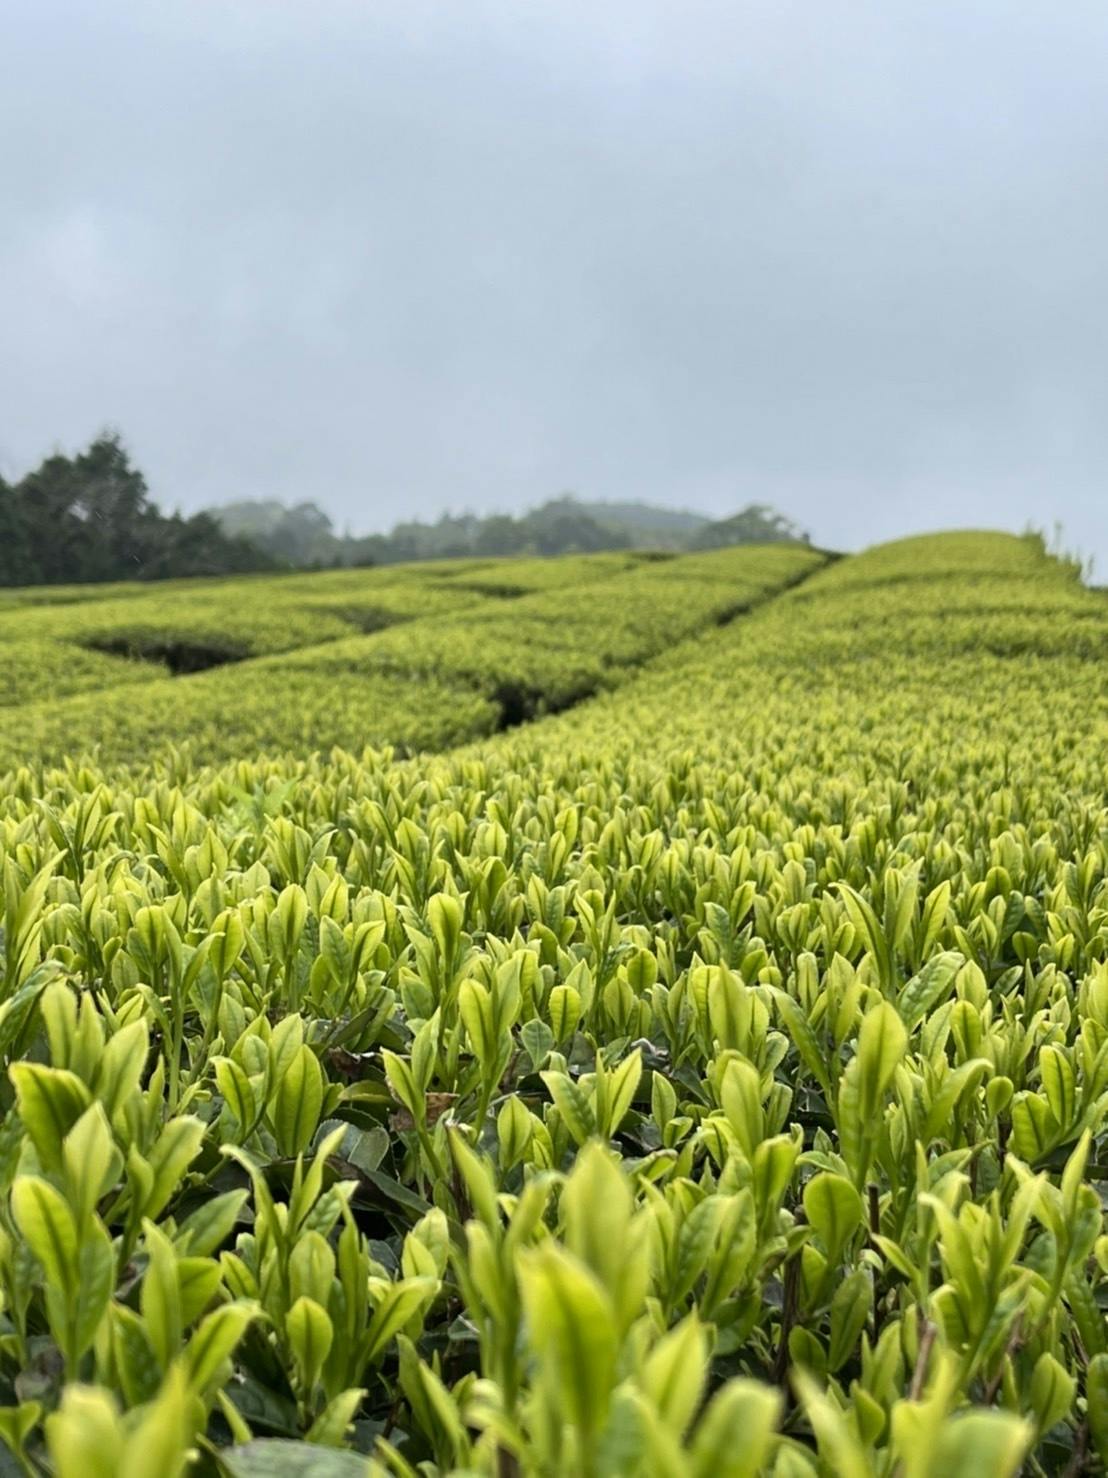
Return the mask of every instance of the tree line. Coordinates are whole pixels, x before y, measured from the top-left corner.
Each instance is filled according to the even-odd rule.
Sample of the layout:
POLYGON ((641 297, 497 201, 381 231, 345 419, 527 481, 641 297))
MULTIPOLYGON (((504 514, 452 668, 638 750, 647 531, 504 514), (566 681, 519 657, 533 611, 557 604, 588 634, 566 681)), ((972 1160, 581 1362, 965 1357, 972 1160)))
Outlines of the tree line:
POLYGON ((210 513, 164 515, 151 498, 144 476, 134 465, 118 434, 104 433, 74 457, 55 453, 13 485, 0 478, 0 586, 83 583, 237 573, 277 567, 272 557, 245 538, 227 534, 210 513))
POLYGON ((703 516, 635 504, 586 503, 566 494, 522 515, 445 514, 435 522, 404 521, 387 533, 364 536, 337 533, 328 515, 314 503, 238 502, 188 516, 162 513, 118 434, 104 432, 74 457, 55 453, 15 484, 0 480, 0 585, 72 584, 291 569, 361 566, 455 557, 537 556, 632 549, 687 550, 750 542, 806 541, 808 536, 767 505, 753 504, 727 520, 712 521, 703 516))

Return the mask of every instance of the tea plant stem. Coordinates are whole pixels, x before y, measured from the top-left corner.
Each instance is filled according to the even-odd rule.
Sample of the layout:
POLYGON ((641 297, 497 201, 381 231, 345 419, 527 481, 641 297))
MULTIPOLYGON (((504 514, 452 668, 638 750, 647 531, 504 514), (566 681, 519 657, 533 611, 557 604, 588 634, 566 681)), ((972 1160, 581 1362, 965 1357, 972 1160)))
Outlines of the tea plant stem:
POLYGON ((522 1471, 517 1456, 502 1445, 498 1445, 496 1451, 496 1466, 497 1478, 521 1478, 522 1471))
POLYGON ((923 1390, 932 1349, 937 1335, 937 1329, 934 1323, 925 1317, 922 1328, 917 1356, 908 1392, 908 1400, 919 1401, 923 1390))
POLYGON ((1075 1439, 1073 1451, 1064 1471, 1063 1478, 1076 1478, 1085 1471, 1086 1465, 1089 1433, 1088 1420, 1083 1420, 1079 1425, 1075 1439))
POLYGON ((1003 1382, 1005 1361, 1017 1353, 1024 1343, 1023 1325, 1022 1316, 1017 1316, 995 1373, 986 1386, 982 1397, 984 1406, 992 1405, 1003 1382))
POLYGON ((796 1317, 799 1285, 799 1267, 797 1255, 786 1260, 784 1268, 781 1324, 773 1372, 775 1382, 784 1389, 788 1391, 789 1351, 788 1346, 789 1336, 796 1317))

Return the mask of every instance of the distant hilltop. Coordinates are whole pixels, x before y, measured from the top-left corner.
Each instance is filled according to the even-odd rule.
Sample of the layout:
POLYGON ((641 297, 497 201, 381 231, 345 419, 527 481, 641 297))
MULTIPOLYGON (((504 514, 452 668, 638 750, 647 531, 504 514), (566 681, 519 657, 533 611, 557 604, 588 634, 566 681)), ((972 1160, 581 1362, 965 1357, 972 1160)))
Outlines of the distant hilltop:
POLYGON ((637 502, 589 502, 565 494, 519 516, 446 514, 433 523, 414 521, 397 524, 388 534, 361 536, 336 534, 330 517, 312 501, 289 506, 276 501, 241 501, 205 510, 228 536, 246 540, 276 562, 300 567, 381 564, 441 558, 477 556, 550 555, 627 549, 702 550, 746 543, 809 542, 809 535, 766 504, 752 504, 730 517, 717 521, 689 511, 663 508, 637 502))

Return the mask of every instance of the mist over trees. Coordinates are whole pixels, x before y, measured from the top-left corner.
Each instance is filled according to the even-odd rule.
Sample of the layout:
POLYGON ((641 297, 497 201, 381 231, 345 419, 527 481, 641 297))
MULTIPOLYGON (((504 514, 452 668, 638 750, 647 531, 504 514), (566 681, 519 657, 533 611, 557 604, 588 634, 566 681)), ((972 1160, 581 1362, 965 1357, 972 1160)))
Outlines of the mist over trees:
POLYGON ((311 501, 288 507, 276 501, 242 502, 209 509, 226 532, 247 538, 276 560, 300 565, 368 565, 458 557, 535 556, 638 549, 674 550, 707 549, 738 543, 773 542, 807 542, 807 535, 767 505, 752 504, 733 517, 716 523, 701 515, 636 503, 594 503, 563 495, 519 516, 503 515, 444 514, 434 523, 412 520, 399 523, 387 534, 360 536, 337 535, 327 514, 311 501))

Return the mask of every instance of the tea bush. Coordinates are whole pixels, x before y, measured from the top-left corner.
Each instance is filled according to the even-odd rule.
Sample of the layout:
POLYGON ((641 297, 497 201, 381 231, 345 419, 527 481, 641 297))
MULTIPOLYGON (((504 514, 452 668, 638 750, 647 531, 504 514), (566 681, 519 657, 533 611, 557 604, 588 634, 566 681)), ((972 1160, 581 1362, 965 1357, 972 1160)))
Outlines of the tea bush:
POLYGON ((74 758, 60 768, 16 766, 1 776, 0 1042, 6 1069, 0 1124, 0 1433, 17 1472, 76 1475, 169 1473, 594 1475, 956 1475, 1099 1472, 1108 1458, 1108 1243, 1101 1196, 1108 1083, 1108 674, 1099 655, 1108 607, 1028 541, 973 534, 911 541, 838 562, 725 627, 702 629, 591 702, 448 753, 401 758, 387 751, 255 754, 282 729, 259 709, 233 732, 239 759, 206 768, 180 754, 120 772, 74 758))

